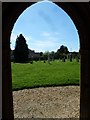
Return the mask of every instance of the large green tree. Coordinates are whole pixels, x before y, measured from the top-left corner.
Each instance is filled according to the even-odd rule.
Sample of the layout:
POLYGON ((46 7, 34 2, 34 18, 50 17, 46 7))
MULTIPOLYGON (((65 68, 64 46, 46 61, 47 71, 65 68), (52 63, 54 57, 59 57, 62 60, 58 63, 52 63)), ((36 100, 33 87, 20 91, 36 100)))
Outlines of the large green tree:
POLYGON ((28 60, 28 55, 29 53, 28 48, 28 44, 27 46, 26 41, 23 35, 21 34, 18 36, 17 37, 15 46, 14 55, 14 61, 17 62, 22 63, 26 63, 28 60))
POLYGON ((59 48, 61 49, 56 50, 60 53, 63 53, 68 54, 69 52, 67 47, 63 45, 59 48))
POLYGON ((65 57, 66 57, 66 56, 69 52, 67 47, 63 45, 61 46, 60 47, 57 51, 57 54, 58 58, 62 58, 61 59, 65 57))

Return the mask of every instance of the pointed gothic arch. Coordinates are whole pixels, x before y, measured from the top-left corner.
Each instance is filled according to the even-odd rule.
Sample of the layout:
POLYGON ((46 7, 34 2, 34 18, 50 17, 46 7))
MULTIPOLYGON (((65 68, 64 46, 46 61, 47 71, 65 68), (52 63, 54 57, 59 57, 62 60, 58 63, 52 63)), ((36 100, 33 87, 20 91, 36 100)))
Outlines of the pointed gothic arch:
MULTIPOLYGON (((57 2, 55 3, 59 6, 70 16, 74 23, 78 31, 78 32, 80 39, 80 43, 81 61, 81 71, 80 96, 80 120, 85 120, 90 118, 90 80, 90 48, 89 40, 90 42, 90 17, 89 13, 90 9, 89 3, 75 3, 71 2, 65 3, 57 2)), ((13 106, 12 87, 12 83, 11 72, 10 53, 10 37, 14 24, 19 16, 25 9, 35 3, 31 2, 19 2, 11 3, 7 2, 2 4, 2 13, 3 11, 2 18, 3 23, 2 28, 2 49, 2 74, 3 96, 2 101, 3 99, 2 107, 3 105, 2 114, 2 118, 5 119, 14 119, 13 110, 13 106)))

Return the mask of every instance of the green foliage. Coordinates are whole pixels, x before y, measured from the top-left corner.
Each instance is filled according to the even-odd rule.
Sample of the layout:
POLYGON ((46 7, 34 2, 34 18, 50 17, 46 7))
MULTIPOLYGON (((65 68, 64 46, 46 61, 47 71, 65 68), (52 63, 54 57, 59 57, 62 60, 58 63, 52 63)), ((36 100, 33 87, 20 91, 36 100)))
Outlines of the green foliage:
POLYGON ((61 55, 63 53, 68 54, 69 52, 67 47, 63 45, 60 47, 61 48, 56 51, 59 52, 61 55))
POLYGON ((61 45, 59 49, 58 48, 56 52, 52 51, 51 52, 47 51, 43 53, 44 52, 39 52, 37 53, 33 50, 28 49, 28 46, 27 46, 25 38, 21 35, 23 34, 20 34, 19 38, 18 36, 16 42, 15 52, 12 51, 14 50, 11 50, 11 61, 13 61, 13 58, 15 57, 15 62, 19 62, 20 60, 20 62, 24 61, 28 61, 29 60, 29 61, 36 60, 34 61, 46 60, 53 61, 57 59, 57 60, 61 60, 61 58, 63 62, 64 61, 68 58, 71 62, 72 60, 73 59, 77 59, 77 55, 79 60, 80 58, 80 49, 79 52, 74 52, 76 51, 72 52, 69 52, 67 47, 63 45, 61 45), (23 39, 24 40, 20 40, 22 36, 23 39), (24 41, 24 44, 22 44, 23 42, 21 41, 24 41), (69 55, 72 54, 72 57, 69 55), (28 60, 24 60, 24 59, 28 59, 28 60), (13 56, 13 52, 14 54, 14 57, 13 56), (28 57, 25 57, 26 55, 28 57), (22 57, 23 55, 24 57, 22 57), (20 47, 17 47, 18 46, 20 47))
POLYGON ((61 47, 57 50, 56 55, 56 56, 59 60, 60 57, 60 59, 64 59, 65 58, 66 60, 67 56, 68 52, 69 54, 68 48, 66 46, 62 45, 63 46, 59 46, 61 47))
POLYGON ((28 48, 28 44, 27 46, 26 41, 22 34, 20 34, 18 38, 17 36, 16 43, 14 53, 14 62, 24 63, 28 61, 28 53, 29 55, 28 48))
POLYGON ((74 62, 67 61, 66 59, 66 62, 58 61, 60 60, 54 60, 56 61, 52 61, 51 64, 47 64, 49 63, 47 62, 40 61, 36 62, 34 60, 33 64, 27 63, 28 64, 13 63, 11 64, 12 68, 12 88, 13 90, 26 88, 30 88, 42 86, 50 86, 67 85, 75 85, 79 84, 80 78, 80 63, 75 60, 72 61, 74 62))

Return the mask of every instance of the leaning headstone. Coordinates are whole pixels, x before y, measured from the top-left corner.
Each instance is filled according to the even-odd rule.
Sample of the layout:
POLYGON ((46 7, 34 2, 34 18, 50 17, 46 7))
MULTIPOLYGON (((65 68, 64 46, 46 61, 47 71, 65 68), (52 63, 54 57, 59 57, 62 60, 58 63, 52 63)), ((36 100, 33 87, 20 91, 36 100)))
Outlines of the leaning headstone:
POLYGON ((70 57, 70 62, 72 62, 72 57, 70 57))
POLYGON ((77 55, 76 60, 76 62, 79 62, 79 57, 77 55))
POLYGON ((50 57, 48 53, 48 62, 50 65, 50 57))
POLYGON ((72 54, 70 52, 69 59, 70 57, 70 62, 72 62, 72 54))
POLYGON ((64 62, 65 62, 65 57, 61 60, 64 62))
POLYGON ((30 61, 31 64, 33 64, 33 61, 30 61))
POLYGON ((45 63, 46 63, 45 59, 44 62, 45 63))

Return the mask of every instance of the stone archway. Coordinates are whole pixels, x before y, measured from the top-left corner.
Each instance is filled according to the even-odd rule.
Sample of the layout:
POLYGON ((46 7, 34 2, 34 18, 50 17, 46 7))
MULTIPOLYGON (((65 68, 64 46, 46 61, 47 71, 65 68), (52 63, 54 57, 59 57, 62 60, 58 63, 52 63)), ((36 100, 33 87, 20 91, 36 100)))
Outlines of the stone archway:
MULTIPOLYGON (((71 17, 75 24, 78 30, 79 35, 80 39, 81 53, 81 85, 80 102, 80 120, 85 120, 90 118, 90 102, 89 104, 90 98, 90 80, 89 82, 90 76, 90 63, 89 65, 90 57, 90 48, 89 50, 90 44, 89 45, 90 35, 90 18, 89 14, 90 8, 89 3, 62 3, 58 2, 60 3, 55 3, 59 6, 64 10, 65 10, 70 17, 71 17)), ((2 8, 3 13, 2 15, 3 27, 2 31, 3 35, 2 46, 2 66, 3 66, 2 70, 3 74, 2 75, 3 79, 2 84, 3 82, 3 105, 2 103, 3 107, 2 115, 3 119, 14 119, 13 110, 13 105, 12 88, 12 84, 11 71, 10 54, 10 38, 11 32, 13 28, 15 22, 21 13, 28 7, 34 3, 30 2, 32 3, 28 2, 24 3, 20 2, 19 3, 15 2, 17 3, 3 3, 2 8)))

